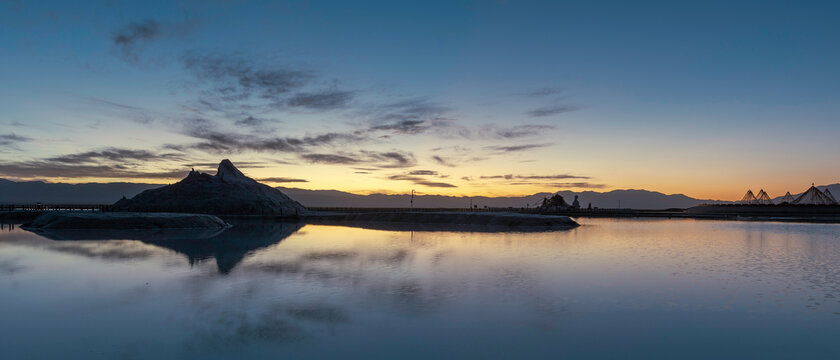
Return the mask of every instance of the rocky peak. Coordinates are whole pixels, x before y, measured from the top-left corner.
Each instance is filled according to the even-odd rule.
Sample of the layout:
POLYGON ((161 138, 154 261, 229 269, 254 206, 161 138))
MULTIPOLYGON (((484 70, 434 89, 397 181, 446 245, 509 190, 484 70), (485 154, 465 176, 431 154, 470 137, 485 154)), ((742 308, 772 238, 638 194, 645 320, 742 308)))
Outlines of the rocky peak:
POLYGON ((227 159, 220 162, 216 175, 200 173, 194 170, 183 180, 171 185, 145 191, 130 199, 123 199, 114 204, 115 211, 158 212, 199 213, 232 215, 297 216, 308 211, 301 204, 291 199, 279 190, 260 183, 244 175, 227 159))
POLYGON ((217 172, 215 176, 227 181, 235 180, 250 179, 246 176, 235 167, 229 159, 225 159, 220 162, 217 172))

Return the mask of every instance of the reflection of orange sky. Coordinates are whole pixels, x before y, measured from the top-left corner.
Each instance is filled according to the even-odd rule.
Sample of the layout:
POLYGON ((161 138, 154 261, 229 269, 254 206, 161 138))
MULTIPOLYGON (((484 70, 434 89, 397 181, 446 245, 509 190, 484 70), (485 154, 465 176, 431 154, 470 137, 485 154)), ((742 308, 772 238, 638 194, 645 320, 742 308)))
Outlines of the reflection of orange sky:
MULTIPOLYGON (((577 276, 585 277, 609 271, 623 272, 620 268, 630 266, 636 269, 649 269, 656 275, 663 269, 682 269, 690 272, 692 267, 724 271, 749 266, 751 260, 768 256, 789 259, 795 257, 806 258, 830 243, 828 238, 811 238, 806 232, 790 231, 764 231, 741 226, 732 222, 697 220, 581 219, 581 227, 567 231, 528 233, 473 233, 410 231, 384 231, 336 226, 308 225, 285 240, 257 254, 248 262, 269 262, 281 260, 299 260, 302 253, 324 255, 308 259, 314 263, 334 266, 338 263, 351 268, 381 266, 364 263, 369 260, 382 260, 400 252, 405 255, 402 259, 416 268, 429 269, 442 264, 438 259, 444 257, 452 271, 463 273, 474 267, 493 263, 500 269, 508 267, 540 269, 539 273, 555 279, 566 276, 570 282, 577 276), (714 236, 710 236, 709 228, 715 228, 714 236)), ((658 275, 671 277, 673 271, 669 270, 658 275)))

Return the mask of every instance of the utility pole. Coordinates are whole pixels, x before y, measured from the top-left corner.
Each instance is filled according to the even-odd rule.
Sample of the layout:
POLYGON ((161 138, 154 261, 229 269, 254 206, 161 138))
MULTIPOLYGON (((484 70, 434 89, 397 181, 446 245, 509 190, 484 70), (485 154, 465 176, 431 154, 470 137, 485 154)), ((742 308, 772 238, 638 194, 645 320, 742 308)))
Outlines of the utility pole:
POLYGON ((413 203, 414 199, 415 191, 413 188, 411 192, 410 207, 410 211, 413 211, 413 203))

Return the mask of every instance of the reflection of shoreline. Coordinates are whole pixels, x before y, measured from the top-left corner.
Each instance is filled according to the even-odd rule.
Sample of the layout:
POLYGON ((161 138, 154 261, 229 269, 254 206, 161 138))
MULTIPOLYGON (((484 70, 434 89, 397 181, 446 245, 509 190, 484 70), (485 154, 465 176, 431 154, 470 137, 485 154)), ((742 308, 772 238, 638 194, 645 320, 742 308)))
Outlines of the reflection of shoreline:
POLYGON ((316 213, 305 216, 304 221, 311 224, 344 226, 380 230, 405 231, 453 231, 476 232, 537 232, 557 230, 565 230, 580 226, 575 221, 566 216, 552 216, 506 212, 456 212, 378 212, 356 213, 316 213))
POLYGON ((67 230, 49 229, 27 230, 51 240, 60 241, 95 241, 118 240, 134 240, 164 248, 186 255, 188 261, 192 266, 210 258, 215 258, 219 273, 227 274, 246 256, 253 251, 276 244, 302 228, 303 223, 281 222, 249 222, 241 221, 226 229, 170 229, 148 230, 67 230))
POLYGON ((416 223, 362 221, 332 220, 319 220, 317 221, 306 221, 307 224, 315 225, 347 227, 374 230, 406 232, 453 232, 476 233, 527 233, 548 232, 569 230, 569 227, 514 227, 503 225, 485 225, 477 224, 473 225, 453 224, 438 224, 416 223))
MULTIPOLYGON (((389 222, 370 221, 381 218, 381 214, 371 218, 360 216, 324 216, 308 217, 306 222, 285 222, 274 219, 238 217, 226 217, 225 220, 234 225, 226 229, 23 229, 47 239, 67 244, 63 247, 69 247, 72 242, 101 242, 110 246, 106 252, 111 256, 126 247, 125 240, 137 241, 185 255, 191 266, 213 258, 216 262, 220 274, 228 274, 248 255, 259 249, 268 247, 278 243, 299 230, 307 223, 322 225, 405 232, 424 231, 468 232, 483 233, 538 232, 564 230, 571 227, 561 218, 557 221, 539 226, 518 226, 524 223, 504 223, 500 225, 488 220, 499 220, 499 216, 489 218, 482 216, 482 223, 467 225, 456 223, 446 223, 450 218, 440 219, 441 215, 450 217, 454 214, 437 214, 438 218, 431 222, 399 221, 404 218, 391 218, 389 222)), ((78 252, 97 254, 87 243, 78 252)), ((129 257, 136 254, 126 249, 131 254, 121 254, 116 257, 129 257)), ((535 225, 527 222, 523 225, 535 225)), ((10 229, 17 226, 9 225, 10 229)))

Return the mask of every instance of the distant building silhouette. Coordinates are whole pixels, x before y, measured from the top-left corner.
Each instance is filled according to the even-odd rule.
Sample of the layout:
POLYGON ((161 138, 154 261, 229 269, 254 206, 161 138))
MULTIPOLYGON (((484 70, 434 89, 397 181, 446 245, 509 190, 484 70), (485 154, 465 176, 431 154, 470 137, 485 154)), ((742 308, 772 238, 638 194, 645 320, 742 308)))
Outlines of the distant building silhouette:
MULTIPOLYGON (((812 184, 810 188, 796 198, 788 192, 779 200, 778 204, 793 205, 835 205, 839 204, 828 189, 822 191, 812 184)), ((747 205, 774 205, 774 201, 762 188, 756 197, 750 189, 736 204, 747 205)))
POLYGON ((789 193, 791 192, 787 192, 782 198, 780 201, 780 204, 792 204, 795 200, 791 194, 789 193))
POLYGON ((803 205, 833 205, 837 204, 836 200, 833 197, 830 192, 828 196, 813 185, 796 199, 792 204, 803 205))
POLYGON ((757 199, 751 189, 747 191, 747 192, 738 203, 741 204, 750 205, 757 204, 757 199))
POLYGON ((772 200, 766 192, 762 189, 761 189, 759 193, 756 197, 756 203, 762 205, 772 205, 774 204, 772 200))

